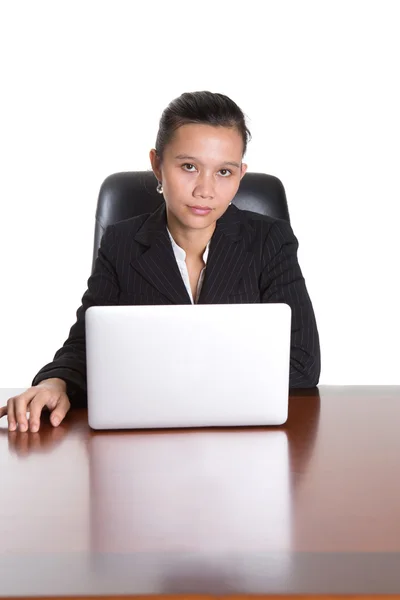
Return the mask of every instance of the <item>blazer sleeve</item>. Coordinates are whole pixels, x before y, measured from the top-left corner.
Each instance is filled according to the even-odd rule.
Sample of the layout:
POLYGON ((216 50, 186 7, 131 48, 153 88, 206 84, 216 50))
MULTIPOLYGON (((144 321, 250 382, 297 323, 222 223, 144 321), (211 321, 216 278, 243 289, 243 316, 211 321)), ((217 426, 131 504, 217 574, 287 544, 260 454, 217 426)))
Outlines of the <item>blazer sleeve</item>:
POLYGON ((318 384, 320 375, 320 349, 319 336, 314 311, 297 258, 298 242, 289 223, 278 219, 271 227, 264 244, 263 257, 263 268, 261 278, 261 301, 268 303, 286 303, 291 307, 292 313, 290 363, 290 377, 289 384, 290 388, 304 388, 313 387, 318 384))
POLYGON ((56 353, 52 361, 46 365, 37 373, 32 382, 33 386, 48 378, 61 378, 67 382, 67 392, 72 406, 83 406, 87 405, 86 392, 86 354, 85 331, 85 313, 90 306, 99 305, 116 305, 119 301, 120 289, 114 265, 115 265, 116 246, 114 232, 114 226, 109 226, 103 236, 93 272, 88 281, 88 287, 82 298, 82 303, 77 311, 75 324, 71 327, 68 338, 63 345, 56 353))

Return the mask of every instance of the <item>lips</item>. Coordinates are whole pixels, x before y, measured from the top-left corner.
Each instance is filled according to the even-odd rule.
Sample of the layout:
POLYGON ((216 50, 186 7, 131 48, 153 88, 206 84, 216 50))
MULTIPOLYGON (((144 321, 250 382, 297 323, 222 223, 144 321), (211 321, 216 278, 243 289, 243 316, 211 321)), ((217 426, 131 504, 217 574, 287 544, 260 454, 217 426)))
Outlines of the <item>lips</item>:
POLYGON ((205 216, 209 214, 213 209, 207 206, 202 206, 198 205, 194 206, 189 206, 190 211, 196 215, 201 216, 205 216))

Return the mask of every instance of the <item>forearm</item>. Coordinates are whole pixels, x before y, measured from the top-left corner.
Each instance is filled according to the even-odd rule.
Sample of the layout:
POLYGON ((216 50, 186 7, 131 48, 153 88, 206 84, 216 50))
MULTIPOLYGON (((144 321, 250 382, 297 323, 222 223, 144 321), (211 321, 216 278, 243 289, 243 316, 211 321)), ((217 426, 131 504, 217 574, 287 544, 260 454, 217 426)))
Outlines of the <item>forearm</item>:
POLYGON ((265 250, 265 266, 261 279, 261 301, 268 303, 287 303, 292 310, 290 352, 290 379, 289 384, 291 388, 310 387, 316 386, 319 381, 321 362, 319 336, 314 311, 297 258, 298 243, 289 224, 281 222, 276 224, 275 229, 271 234, 269 246, 265 250))
POLYGON ((73 407, 86 406, 86 362, 84 358, 81 358, 78 363, 76 354, 72 357, 62 356, 46 365, 37 373, 32 382, 32 386, 40 384, 43 381, 59 382, 63 382, 64 387, 63 391, 65 391, 73 407))
MULTIPOLYGON (((51 379, 60 379, 66 382, 66 390, 72 405, 75 405, 75 396, 85 396, 86 392, 86 356, 85 339, 84 310, 82 305, 77 312, 77 320, 71 329, 68 337, 63 346, 56 352, 52 361, 44 366, 36 375, 32 381, 32 385, 36 385, 44 380, 51 379)), ((79 404, 82 404, 80 399, 79 404)))
POLYGON ((292 333, 291 339, 290 362, 290 371, 289 388, 306 388, 315 387, 319 382, 321 363, 319 337, 314 315, 312 313, 306 323, 302 324, 301 331, 292 333))

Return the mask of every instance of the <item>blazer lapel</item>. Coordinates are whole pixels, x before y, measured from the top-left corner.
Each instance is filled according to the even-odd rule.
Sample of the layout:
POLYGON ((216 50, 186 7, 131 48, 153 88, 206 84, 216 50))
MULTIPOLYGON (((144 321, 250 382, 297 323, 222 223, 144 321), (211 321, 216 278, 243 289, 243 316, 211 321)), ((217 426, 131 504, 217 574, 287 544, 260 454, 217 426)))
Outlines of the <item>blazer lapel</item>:
POLYGON ((212 304, 225 303, 230 293, 240 278, 249 268, 251 263, 254 258, 253 254, 247 251, 241 217, 239 209, 230 206, 222 217, 217 221, 217 225, 211 241, 204 281, 199 300, 203 304, 212 304))
POLYGON ((147 220, 135 236, 135 241, 149 248, 141 256, 130 263, 132 267, 155 288, 172 302, 176 304, 190 304, 191 302, 177 264, 166 228, 166 221, 165 204, 162 204, 147 220))

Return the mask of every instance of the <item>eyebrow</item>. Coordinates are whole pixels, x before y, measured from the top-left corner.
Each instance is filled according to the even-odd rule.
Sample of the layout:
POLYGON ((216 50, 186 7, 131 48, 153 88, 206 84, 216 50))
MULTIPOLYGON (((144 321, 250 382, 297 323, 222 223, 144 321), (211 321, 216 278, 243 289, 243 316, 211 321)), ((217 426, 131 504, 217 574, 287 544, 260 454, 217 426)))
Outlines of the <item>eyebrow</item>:
MULTIPOLYGON (((192 160, 202 163, 196 157, 185 155, 179 155, 175 156, 175 159, 184 160, 192 160)), ((237 168, 240 168, 240 164, 236 162, 232 161, 224 161, 226 162, 222 162, 221 165, 226 165, 233 166, 237 168)))

